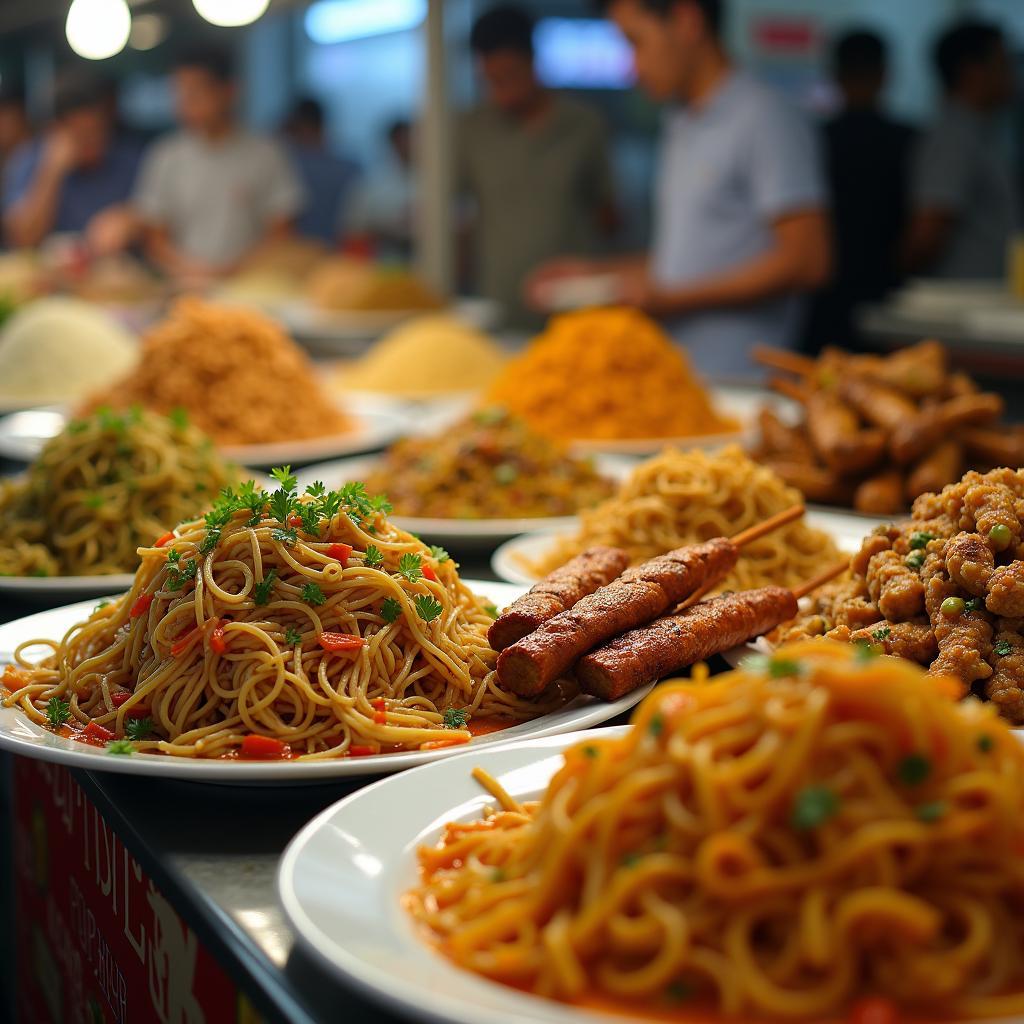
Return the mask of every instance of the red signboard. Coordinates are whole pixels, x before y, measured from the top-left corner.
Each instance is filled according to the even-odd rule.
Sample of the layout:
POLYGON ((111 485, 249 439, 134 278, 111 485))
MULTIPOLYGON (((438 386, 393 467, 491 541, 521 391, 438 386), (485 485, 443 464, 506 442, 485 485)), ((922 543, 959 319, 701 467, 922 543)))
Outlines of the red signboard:
POLYGON ((18 1024, 258 1024, 258 1018, 227 976, 141 868, 66 770, 40 762, 16 757, 14 772, 14 847, 18 1024))

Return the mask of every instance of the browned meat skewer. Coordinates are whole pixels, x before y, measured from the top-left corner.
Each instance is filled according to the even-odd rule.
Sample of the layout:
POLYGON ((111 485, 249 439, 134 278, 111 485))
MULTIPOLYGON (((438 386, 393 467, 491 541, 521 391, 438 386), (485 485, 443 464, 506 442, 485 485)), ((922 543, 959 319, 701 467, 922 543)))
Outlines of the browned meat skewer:
POLYGON ((544 622, 574 606, 584 597, 613 581, 629 566, 629 555, 620 548, 598 546, 586 550, 535 584, 527 594, 517 600, 498 617, 488 631, 488 640, 495 651, 502 651, 536 629, 544 622))

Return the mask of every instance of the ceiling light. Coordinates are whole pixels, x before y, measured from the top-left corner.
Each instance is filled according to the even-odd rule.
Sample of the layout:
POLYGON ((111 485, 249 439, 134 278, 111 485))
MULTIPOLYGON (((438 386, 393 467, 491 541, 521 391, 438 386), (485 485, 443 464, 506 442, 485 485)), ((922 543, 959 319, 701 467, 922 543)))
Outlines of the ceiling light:
POLYGON ((208 22, 221 27, 236 27, 250 24, 262 16, 269 5, 269 0, 192 0, 196 11, 208 22))
POLYGON ((72 50, 81 57, 92 60, 106 59, 120 52, 127 43, 131 27, 131 15, 125 0, 73 0, 68 11, 65 28, 67 40, 72 50))

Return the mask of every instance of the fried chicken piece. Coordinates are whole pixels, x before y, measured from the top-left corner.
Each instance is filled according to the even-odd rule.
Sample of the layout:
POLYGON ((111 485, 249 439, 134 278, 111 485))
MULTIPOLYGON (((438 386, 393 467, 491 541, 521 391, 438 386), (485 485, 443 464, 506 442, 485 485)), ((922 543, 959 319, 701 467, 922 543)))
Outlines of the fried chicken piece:
POLYGON ((907 659, 925 665, 931 664, 938 652, 935 636, 930 626, 923 622, 890 622, 882 620, 862 629, 851 632, 848 637, 851 642, 866 641, 870 643, 882 643, 886 654, 907 659))
POLYGON ((976 472, 967 473, 959 486, 964 488, 959 524, 961 530, 973 530, 986 537, 995 525, 1004 525, 1010 530, 1013 544, 1020 544, 1023 530, 1021 521, 1024 516, 1024 499, 1020 498, 1024 490, 1024 471, 1000 468, 983 475, 976 472))
POLYGON ((875 528, 864 540, 859 551, 851 561, 851 571, 857 576, 866 576, 870 560, 874 555, 890 549, 901 533, 894 524, 884 524, 875 528))
MULTIPOLYGON (((985 694, 997 707, 1001 716, 1016 724, 1024 724, 1024 638, 1017 629, 1006 629, 1007 620, 1003 620, 997 633, 990 658, 994 671, 985 685, 985 694)), ((1009 623, 1016 626, 1020 623, 1009 623)))
POLYGON ((939 652, 929 669, 934 674, 948 674, 960 678, 967 686, 979 679, 988 679, 993 671, 988 661, 992 648, 992 626, 983 612, 967 612, 955 617, 945 616, 941 611, 941 604, 947 597, 959 596, 956 585, 938 575, 929 580, 925 594, 925 602, 939 652))
POLYGON ((1018 618, 1024 616, 1024 562, 1014 561, 995 570, 990 579, 986 607, 991 613, 1004 617, 1018 618))
POLYGON ((924 585, 918 572, 906 565, 904 557, 895 550, 880 551, 871 557, 868 565, 867 580, 868 592, 872 600, 885 619, 896 622, 909 620, 924 611, 924 585))
POLYGON ((945 548, 945 567, 951 580, 975 596, 985 596, 994 572, 994 553, 981 535, 976 533, 961 533, 947 542, 945 548))

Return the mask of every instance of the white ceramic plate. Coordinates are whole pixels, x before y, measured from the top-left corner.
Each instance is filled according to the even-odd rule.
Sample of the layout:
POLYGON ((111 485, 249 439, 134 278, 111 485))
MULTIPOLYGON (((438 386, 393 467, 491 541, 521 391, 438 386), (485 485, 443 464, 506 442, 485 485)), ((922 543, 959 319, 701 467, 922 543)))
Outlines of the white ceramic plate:
MULTIPOLYGON (((298 465, 333 456, 353 455, 383 448, 407 431, 408 420, 402 404, 394 401, 354 396, 342 404, 357 422, 356 429, 348 433, 312 439, 284 441, 266 444, 222 447, 220 451, 223 456, 242 465, 258 468, 270 468, 285 464, 298 465)), ((62 430, 68 415, 56 408, 40 408, 15 413, 0 419, 0 456, 27 462, 34 460, 46 442, 62 430)))
MULTIPOLYGON (((0 749, 74 768, 229 784, 319 782, 334 778, 386 774, 452 756, 454 748, 312 762, 217 761, 142 754, 114 756, 74 740, 62 738, 32 723, 17 709, 0 707, 0 749)), ((651 690, 650 685, 616 702, 607 704, 582 695, 557 712, 472 740, 473 750, 525 739, 556 735, 600 724, 631 708, 651 690)), ((11 661, 15 647, 29 639, 60 638, 71 626, 89 614, 95 603, 90 601, 38 613, 0 626, 0 666, 11 661)), ((522 594, 522 588, 495 583, 467 580, 470 587, 502 608, 522 594)))
MULTIPOLYGON (((576 516, 559 517, 483 519, 452 519, 411 517, 391 514, 388 519, 400 528, 410 531, 425 540, 455 546, 492 546, 503 540, 530 531, 555 531, 572 529, 576 522, 576 516)), ((305 468, 298 475, 300 490, 316 481, 322 481, 329 487, 336 487, 349 480, 363 480, 378 461, 374 456, 321 463, 305 468)), ((598 456, 595 461, 602 474, 616 481, 622 480, 633 466, 631 461, 623 457, 598 456)))
POLYGON ((0 596, 9 597, 21 596, 37 600, 50 598, 64 600, 94 596, 107 596, 124 592, 131 587, 135 576, 131 572, 106 575, 31 577, 0 576, 0 596))
MULTIPOLYGON (((486 806, 495 802, 471 777, 471 770, 480 765, 520 802, 538 798, 562 763, 565 749, 584 738, 620 736, 629 728, 625 726, 466 753, 377 783, 356 792, 323 811, 293 838, 282 858, 277 879, 279 900, 302 948, 329 974, 388 1008, 414 1020, 461 1024, 595 1024, 648 1019, 593 1012, 517 991, 460 968, 429 946, 401 905, 402 896, 418 883, 417 847, 436 842, 445 822, 479 820, 486 806)), ((1019 1024, 1018 1017, 990 1024, 1019 1024)))
MULTIPOLYGON (((521 993, 458 968, 428 946, 400 905, 401 895, 417 883, 416 848, 435 840, 446 821, 478 819, 493 799, 471 778, 471 770, 478 765, 490 772, 515 798, 535 800, 561 765, 563 751, 585 735, 576 734, 472 752, 367 787, 323 811, 294 838, 284 853, 278 873, 278 896, 301 945, 329 974, 412 1019, 461 1024, 586 1024, 609 1019, 521 993)), ((588 736, 622 735, 627 726, 584 734, 588 736)))
MULTIPOLYGON (((543 557, 557 536, 574 533, 574 526, 558 531, 525 534, 505 542, 493 554, 491 564, 492 571, 502 579, 512 583, 530 586, 539 579, 527 569, 525 563, 535 561, 543 557)), ((811 526, 822 530, 830 535, 842 552, 852 554, 859 550, 862 541, 875 525, 886 520, 825 510, 809 509, 805 515, 805 521, 811 526)))

